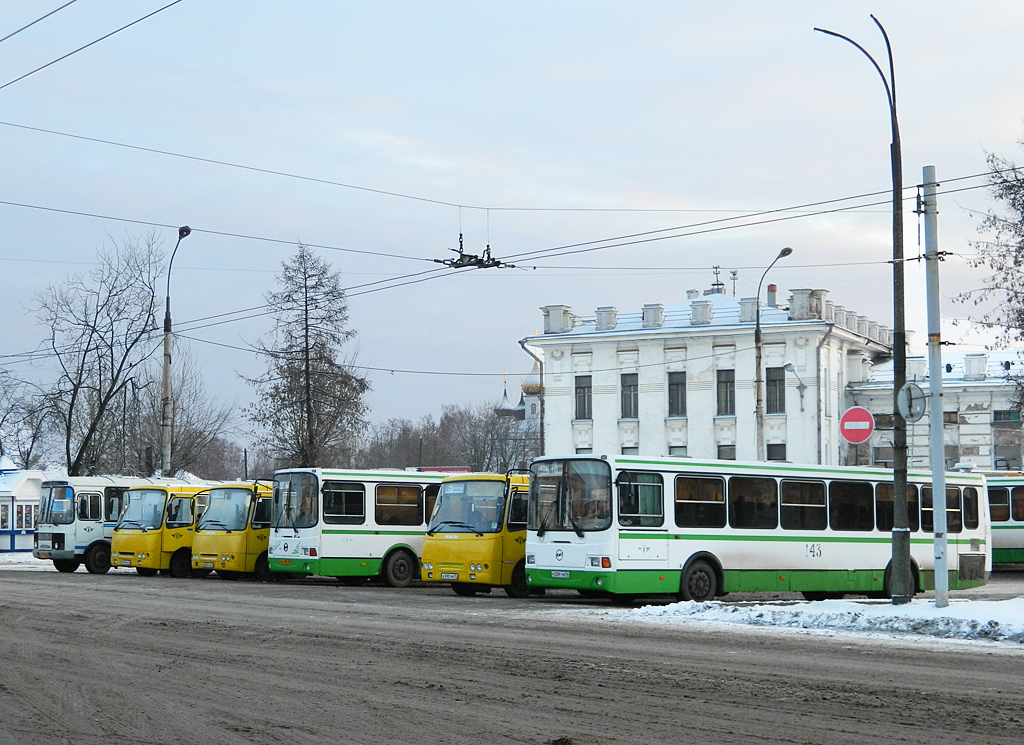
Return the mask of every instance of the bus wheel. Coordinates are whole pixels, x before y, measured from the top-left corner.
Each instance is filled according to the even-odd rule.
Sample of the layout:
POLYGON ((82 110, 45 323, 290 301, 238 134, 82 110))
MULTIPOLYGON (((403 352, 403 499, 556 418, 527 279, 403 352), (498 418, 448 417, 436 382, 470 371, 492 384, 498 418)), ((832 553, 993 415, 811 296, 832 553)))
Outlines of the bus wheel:
POLYGON ((88 572, 94 574, 104 574, 108 572, 111 567, 110 562, 110 546, 104 543, 98 543, 90 547, 86 553, 84 559, 84 563, 88 572))
POLYGON ((136 570, 139 575, 145 577, 151 577, 155 576, 158 572, 158 570, 153 568, 140 567, 136 567, 136 570))
POLYGON ((513 571, 511 578, 511 584, 505 587, 504 590, 509 597, 519 599, 528 597, 531 594, 525 573, 525 564, 521 562, 516 565, 513 571))
POLYGON ((169 571, 171 576, 177 578, 185 578, 190 576, 192 567, 190 555, 188 549, 180 549, 171 557, 169 571))
POLYGON ((452 590, 459 596, 468 597, 476 595, 481 590, 482 586, 476 585, 469 583, 452 583, 451 586, 452 590))
POLYGON ((700 602, 711 600, 715 597, 717 580, 714 570, 706 561, 698 560, 691 563, 684 572, 681 583, 680 596, 681 600, 690 600, 700 602))
POLYGON ((263 553, 256 560, 254 568, 254 575, 258 581, 266 582, 271 581, 272 577, 267 554, 263 553))
POLYGON ((72 559, 54 559, 53 563, 58 572, 65 573, 71 573, 76 571, 79 566, 79 561, 72 559))
POLYGON ((405 550, 396 550, 386 560, 384 566, 384 581, 390 586, 396 588, 404 588, 410 584, 414 576, 418 576, 418 568, 416 559, 405 550))

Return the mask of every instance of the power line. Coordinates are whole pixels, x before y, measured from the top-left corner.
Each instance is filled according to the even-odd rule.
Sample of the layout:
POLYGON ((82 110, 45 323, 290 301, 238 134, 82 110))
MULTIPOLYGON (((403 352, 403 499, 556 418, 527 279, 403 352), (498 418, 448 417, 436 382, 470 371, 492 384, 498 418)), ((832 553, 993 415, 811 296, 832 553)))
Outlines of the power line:
POLYGON ((115 30, 93 41, 14 79, 0 86, 1 90, 59 62, 116 34, 177 4, 183 0, 173 0, 169 4, 150 13, 115 30))
POLYGON ((0 38, 0 43, 3 43, 17 34, 25 30, 65 8, 77 1, 78 0, 70 0, 65 4, 46 14, 2 38, 0 38))

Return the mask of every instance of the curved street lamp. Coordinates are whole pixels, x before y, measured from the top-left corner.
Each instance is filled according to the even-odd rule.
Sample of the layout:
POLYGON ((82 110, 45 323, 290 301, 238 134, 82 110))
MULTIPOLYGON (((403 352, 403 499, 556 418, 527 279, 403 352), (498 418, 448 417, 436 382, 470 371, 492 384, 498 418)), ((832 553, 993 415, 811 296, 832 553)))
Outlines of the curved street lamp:
POLYGON ((872 20, 882 33, 886 46, 889 64, 888 78, 875 60, 860 44, 841 34, 819 28, 813 30, 844 40, 854 46, 867 57, 881 77, 885 89, 889 108, 892 139, 890 148, 892 181, 893 291, 893 367, 894 379, 893 402, 894 421, 893 438, 894 460, 894 522, 892 534, 892 566, 890 594, 894 605, 910 603, 913 593, 913 578, 911 572, 909 522, 907 491, 907 434, 906 421, 899 412, 898 399, 899 392, 906 383, 906 335, 905 331, 902 192, 902 157, 896 103, 896 92, 892 51, 885 29, 875 16, 871 15, 872 20))
POLYGON ((178 229, 178 238, 170 258, 167 272, 165 306, 163 350, 164 357, 163 364, 163 386, 161 428, 161 476, 170 476, 171 460, 171 444, 173 432, 173 413, 171 389, 171 341, 172 331, 170 289, 171 270, 176 252, 182 239, 190 235, 191 229, 187 226, 183 226, 178 229))
POLYGON ((761 461, 765 460, 764 426, 764 413, 762 387, 762 345, 761 322, 761 306, 760 301, 762 284, 767 274, 779 260, 792 254, 794 249, 788 247, 784 247, 763 273, 758 284, 757 293, 754 336, 755 352, 755 407, 757 446, 756 460, 761 461))

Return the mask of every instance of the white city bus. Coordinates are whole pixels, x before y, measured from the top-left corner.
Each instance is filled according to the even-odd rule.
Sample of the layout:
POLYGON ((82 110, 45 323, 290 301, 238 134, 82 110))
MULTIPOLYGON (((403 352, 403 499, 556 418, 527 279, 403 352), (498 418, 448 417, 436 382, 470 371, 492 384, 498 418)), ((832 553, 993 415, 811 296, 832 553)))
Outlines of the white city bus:
POLYGON ((404 587, 419 576, 419 565, 425 532, 442 479, 449 474, 395 470, 359 470, 300 468, 278 471, 274 476, 273 503, 268 558, 271 571, 334 577, 350 583, 356 583, 378 576, 392 587, 404 587))
POLYGON ((991 528, 992 532, 992 560, 995 565, 1017 563, 1024 563, 1024 474, 1005 472, 986 473, 988 486, 991 528))
POLYGON ((51 480, 43 483, 38 513, 36 539, 33 554, 36 558, 51 559, 59 572, 74 572, 83 562, 88 572, 96 574, 106 573, 110 568, 110 549, 113 532, 124 503, 124 492, 131 487, 148 482, 149 479, 115 476, 85 476, 51 480))
MULTIPOLYGON (((575 589, 583 594, 626 597, 650 594, 671 594, 685 600, 709 600, 729 592, 799 591, 809 600, 843 596, 846 592, 889 597, 893 499, 892 470, 660 458, 573 456, 537 459, 531 466, 526 566, 530 586, 575 589)), ((949 588, 960 589, 984 584, 991 570, 991 545, 985 475, 978 473, 947 473, 946 478, 949 588)), ((907 479, 914 592, 934 588, 931 474, 913 471, 907 479)))

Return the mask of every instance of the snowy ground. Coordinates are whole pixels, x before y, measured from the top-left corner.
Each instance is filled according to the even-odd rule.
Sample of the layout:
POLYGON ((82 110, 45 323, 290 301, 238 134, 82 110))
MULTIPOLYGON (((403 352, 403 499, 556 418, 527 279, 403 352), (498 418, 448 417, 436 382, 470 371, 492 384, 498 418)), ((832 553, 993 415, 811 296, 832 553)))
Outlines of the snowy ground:
MULTIPOLYGON (((954 599, 944 608, 937 608, 933 599, 916 599, 909 604, 895 606, 886 601, 854 600, 832 600, 815 602, 774 601, 757 603, 709 602, 705 603, 683 602, 630 608, 584 607, 576 606, 554 611, 559 615, 598 618, 620 623, 696 624, 709 626, 758 627, 826 634, 877 635, 970 641, 1024 649, 1024 597, 1001 600, 954 599)), ((54 571, 52 562, 34 559, 30 552, 0 553, 0 569, 54 571)))

